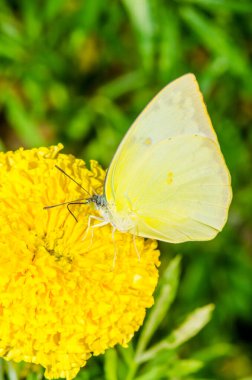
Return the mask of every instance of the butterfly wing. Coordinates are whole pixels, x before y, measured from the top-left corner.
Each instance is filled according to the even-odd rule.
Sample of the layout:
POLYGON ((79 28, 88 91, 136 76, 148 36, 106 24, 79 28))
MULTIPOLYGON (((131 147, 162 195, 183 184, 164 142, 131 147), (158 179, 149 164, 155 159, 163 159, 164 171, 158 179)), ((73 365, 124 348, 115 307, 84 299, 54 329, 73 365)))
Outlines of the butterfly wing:
POLYGON ((149 104, 130 129, 119 147, 108 171, 105 186, 105 194, 108 202, 115 205, 113 218, 118 219, 116 214, 127 215, 133 215, 136 227, 131 232, 140 236, 149 237, 171 242, 180 242, 188 240, 207 240, 213 238, 222 228, 226 221, 228 208, 232 197, 231 192, 230 177, 220 150, 216 135, 213 129, 195 79, 192 73, 182 77, 169 85, 155 97, 153 101, 149 104))

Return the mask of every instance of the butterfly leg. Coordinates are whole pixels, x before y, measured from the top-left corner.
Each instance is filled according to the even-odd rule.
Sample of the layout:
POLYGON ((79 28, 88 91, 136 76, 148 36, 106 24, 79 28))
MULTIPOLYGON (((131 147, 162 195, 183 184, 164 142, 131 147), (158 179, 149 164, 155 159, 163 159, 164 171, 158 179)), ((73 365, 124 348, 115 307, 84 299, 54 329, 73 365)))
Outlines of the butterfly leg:
POLYGON ((93 228, 100 227, 105 225, 109 223, 106 221, 103 220, 105 219, 92 215, 90 215, 88 219, 88 224, 82 240, 85 240, 90 229, 91 229, 92 236, 91 238, 91 242, 92 244, 93 236, 93 228), (96 220, 101 222, 95 225, 91 226, 91 222, 92 220, 96 220))
POLYGON ((100 227, 104 226, 110 223, 108 221, 104 221, 104 219, 95 219, 97 220, 101 220, 103 221, 90 227, 91 231, 91 239, 90 244, 88 248, 89 249, 92 245, 94 233, 94 229, 100 227))

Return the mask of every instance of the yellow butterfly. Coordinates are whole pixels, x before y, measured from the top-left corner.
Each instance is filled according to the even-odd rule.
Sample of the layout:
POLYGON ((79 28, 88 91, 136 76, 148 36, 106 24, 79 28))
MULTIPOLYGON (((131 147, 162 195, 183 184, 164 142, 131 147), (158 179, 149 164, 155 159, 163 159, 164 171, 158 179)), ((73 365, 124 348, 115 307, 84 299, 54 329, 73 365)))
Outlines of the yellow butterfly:
POLYGON ((124 232, 128 232, 134 235, 175 243, 193 240, 211 240, 222 229, 226 222, 230 203, 232 198, 231 179, 216 136, 205 106, 195 77, 192 73, 181 77, 168 85, 150 102, 133 124, 122 141, 108 169, 104 187, 104 195, 92 195, 84 203, 94 202, 102 217, 102 221, 96 227, 111 223, 114 229, 124 232))
POLYGON ((106 176, 103 196, 94 196, 89 200, 95 203, 105 222, 110 222, 118 231, 129 232, 138 236, 176 243, 191 240, 208 240, 213 238, 223 227, 227 219, 228 210, 232 196, 230 175, 221 152, 220 147, 205 106, 194 75, 187 74, 174 81, 163 89, 149 104, 136 120, 122 141, 113 159, 106 176))

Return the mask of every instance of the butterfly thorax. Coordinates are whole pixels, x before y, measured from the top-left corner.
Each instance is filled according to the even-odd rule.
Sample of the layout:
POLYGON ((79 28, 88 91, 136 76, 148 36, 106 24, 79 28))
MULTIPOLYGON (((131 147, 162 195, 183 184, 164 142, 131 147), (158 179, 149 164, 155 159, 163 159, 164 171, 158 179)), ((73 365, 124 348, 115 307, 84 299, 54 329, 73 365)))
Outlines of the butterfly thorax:
POLYGON ((122 232, 134 232, 136 225, 135 218, 135 214, 129 210, 117 210, 115 204, 111 202, 107 202, 105 195, 100 196, 100 195, 93 196, 91 201, 94 203, 96 208, 99 212, 103 219, 109 223, 118 230, 122 232))

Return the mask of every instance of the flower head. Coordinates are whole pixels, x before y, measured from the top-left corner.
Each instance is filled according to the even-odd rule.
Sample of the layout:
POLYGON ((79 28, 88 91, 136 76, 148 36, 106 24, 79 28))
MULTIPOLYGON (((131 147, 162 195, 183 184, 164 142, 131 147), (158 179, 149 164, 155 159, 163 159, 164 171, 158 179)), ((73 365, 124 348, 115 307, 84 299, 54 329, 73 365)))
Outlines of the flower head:
POLYGON ((85 198, 86 195, 81 188, 55 168, 55 164, 67 172, 91 194, 95 191, 101 192, 105 173, 96 162, 92 160, 90 171, 84 162, 71 156, 59 153, 62 148, 60 144, 58 146, 28 150, 20 149, 16 152, 0 153, 0 165, 1 171, 0 194, 1 209, 0 216, 1 229, 0 242, 0 355, 8 360, 25 361, 40 364, 46 368, 46 377, 51 378, 60 377, 73 378, 91 355, 98 355, 117 344, 126 345, 143 321, 146 309, 152 305, 153 299, 152 295, 157 282, 158 252, 154 241, 136 238, 137 249, 140 253, 139 261, 132 235, 118 232, 112 237, 110 225, 94 229, 92 234, 87 229, 89 215, 98 215, 92 205, 73 205, 71 210, 78 220, 78 224, 64 205, 44 211, 43 206, 85 198), (113 267, 115 248, 117 252, 115 266, 113 267))

